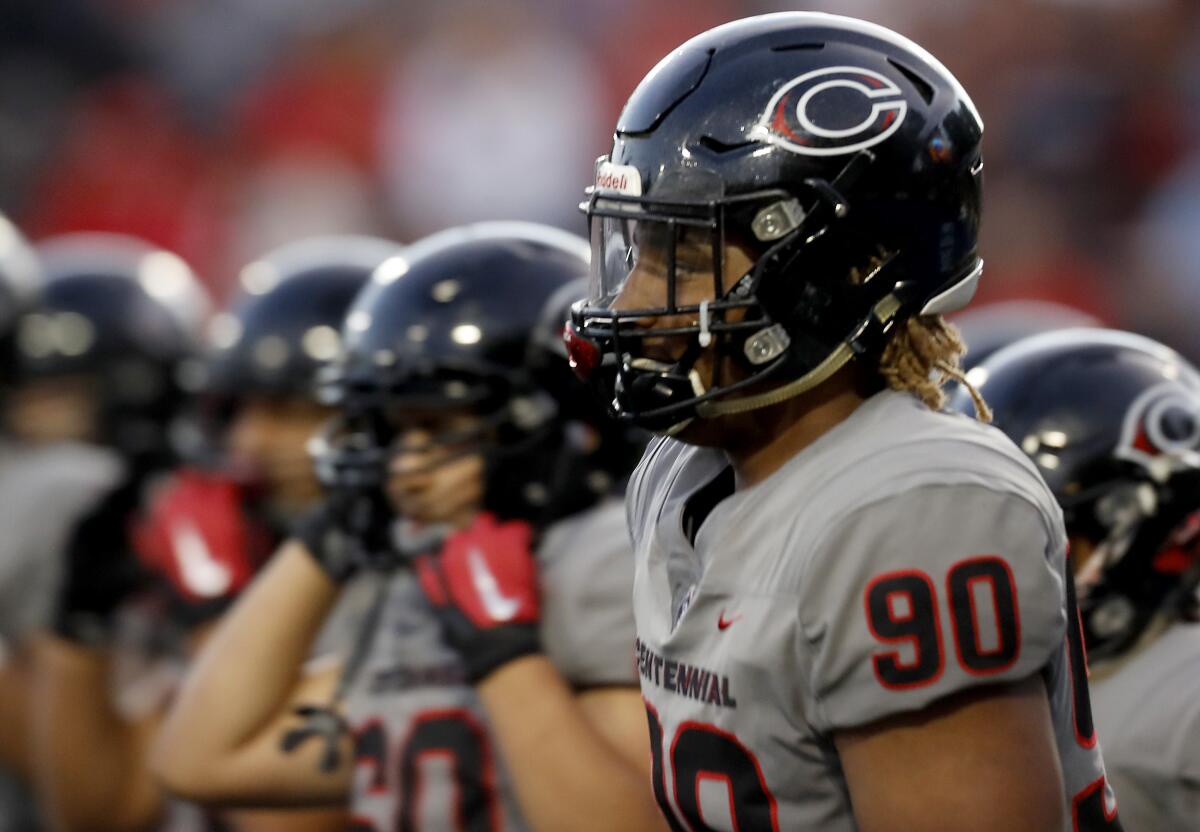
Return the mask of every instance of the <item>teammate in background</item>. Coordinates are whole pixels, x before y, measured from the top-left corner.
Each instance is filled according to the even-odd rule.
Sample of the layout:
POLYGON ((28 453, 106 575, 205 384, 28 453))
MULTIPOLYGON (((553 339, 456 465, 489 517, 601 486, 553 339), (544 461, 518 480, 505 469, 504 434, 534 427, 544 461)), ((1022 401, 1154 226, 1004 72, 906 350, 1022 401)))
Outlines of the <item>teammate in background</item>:
POLYGON ((612 153, 600 161, 588 204, 595 276, 591 299, 574 310, 569 349, 578 371, 605 384, 619 418, 659 431, 630 483, 627 502, 636 556, 635 601, 642 689, 647 702, 657 799, 673 830, 1090 830, 1119 828, 1098 745, 1077 735, 1070 703, 1087 692, 1067 592, 1066 539, 1058 507, 1030 461, 997 430, 941 412, 941 380, 956 375, 962 344, 941 316, 968 303, 980 274, 981 121, 966 92, 942 65, 918 45, 882 27, 833 15, 785 13, 736 21, 699 36, 672 53, 637 87, 619 119, 612 153))
POLYGON ((186 376, 202 426, 191 464, 186 465, 156 489, 136 536, 140 557, 167 585, 177 611, 191 627, 211 623, 229 606, 285 537, 288 529, 322 496, 307 444, 335 411, 317 400, 317 374, 340 351, 340 327, 345 313, 376 267, 402 250, 399 244, 370 236, 317 237, 288 244, 253 261, 240 272, 240 291, 228 310, 215 316, 209 328, 204 360, 191 366, 186 376))
POLYGON ((380 268, 345 320, 346 351, 329 384, 343 417, 329 429, 320 464, 333 488, 325 508, 305 521, 212 637, 169 719, 158 747, 157 768, 168 786, 193 799, 229 805, 352 803, 354 829, 656 829, 661 823, 648 791, 644 722, 633 670, 629 553, 620 502, 609 498, 641 448, 624 430, 607 425, 566 370, 559 335, 568 297, 587 270, 586 245, 576 237, 540 225, 501 223, 462 227, 431 236, 380 268), (378 571, 379 597, 360 652, 340 668, 302 674, 303 661, 345 575, 368 559, 378 571), (402 519, 395 525, 381 489, 402 519))
MULTIPOLYGON (((1200 373, 1172 350, 1141 336, 1101 329, 1079 329, 1022 339, 981 364, 981 391, 994 409, 996 424, 1031 457, 1064 509, 1091 677, 1092 711, 1084 699, 1074 704, 1083 737, 1102 735, 1109 774, 1121 801, 1122 821, 1133 829, 1191 831, 1200 819, 1200 631, 1196 591, 1200 578, 1200 373)), ((959 393, 951 405, 965 410, 969 397, 959 393)))
MULTIPOLYGON (((182 401, 175 370, 193 352, 197 333, 208 312, 208 301, 187 265, 175 255, 133 238, 104 234, 80 234, 51 238, 37 248, 48 279, 37 301, 17 321, 14 388, 6 398, 7 423, 14 438, 43 449, 71 447, 90 458, 95 497, 82 511, 48 521, 62 526, 39 540, 42 556, 60 568, 50 627, 33 638, 32 730, 39 798, 48 826, 58 829, 143 828, 149 803, 148 792, 125 788, 130 773, 137 770, 136 749, 111 727, 122 723, 114 692, 124 693, 123 708, 140 707, 130 697, 146 679, 116 678, 111 669, 130 641, 129 618, 119 616, 146 585, 132 554, 127 529, 150 482, 172 463, 168 431, 182 401)), ((26 526, 57 512, 56 500, 24 508, 26 526)))
MULTIPOLYGON (((305 441, 330 413, 313 400, 316 368, 337 351, 337 327, 345 310, 375 266, 400 249, 395 244, 367 238, 334 238, 293 244, 252 263, 243 273, 243 291, 232 310, 213 319, 207 355, 169 362, 173 374, 200 398, 188 400, 189 411, 202 405, 214 418, 215 445, 201 462, 161 476, 140 491, 134 511, 138 523, 125 523, 110 535, 126 561, 135 550, 143 585, 163 602, 154 610, 154 626, 177 633, 163 655, 149 656, 143 644, 132 650, 139 659, 172 667, 157 698, 135 715, 121 711, 108 692, 108 680, 119 670, 119 644, 80 645, 56 638, 42 651, 55 660, 41 669, 42 682, 57 694, 44 708, 47 793, 62 829, 188 829, 215 824, 219 819, 166 799, 149 770, 145 756, 183 665, 202 641, 207 628, 248 581, 279 539, 279 530, 319 492, 307 461, 305 441), (88 773, 103 769, 107 780, 88 773)), ((342 813, 226 813, 218 821, 236 830, 344 829, 342 813)), ((149 315, 125 308, 140 333, 149 315)), ((144 286, 164 290, 162 275, 146 275, 144 286)), ((115 326, 111 320, 96 320, 93 328, 100 333, 115 326)), ((128 358, 109 353, 101 358, 114 365, 128 358)), ((92 539, 85 550, 99 559, 92 539)))

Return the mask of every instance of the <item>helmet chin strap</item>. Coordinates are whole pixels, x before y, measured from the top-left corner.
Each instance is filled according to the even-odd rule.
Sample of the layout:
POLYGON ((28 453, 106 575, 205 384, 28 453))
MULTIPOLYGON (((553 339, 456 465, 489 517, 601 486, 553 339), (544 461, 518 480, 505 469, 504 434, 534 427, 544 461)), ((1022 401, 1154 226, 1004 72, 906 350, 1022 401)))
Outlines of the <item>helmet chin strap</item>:
MULTIPOLYGON (((844 341, 819 364, 801 377, 776 388, 754 395, 731 399, 703 402, 696 407, 697 416, 708 419, 742 413, 775 405, 815 388, 848 363, 856 354, 852 338, 844 341)), ((893 318, 902 305, 893 293, 878 301, 873 310, 873 316, 880 324, 885 324, 893 318)))

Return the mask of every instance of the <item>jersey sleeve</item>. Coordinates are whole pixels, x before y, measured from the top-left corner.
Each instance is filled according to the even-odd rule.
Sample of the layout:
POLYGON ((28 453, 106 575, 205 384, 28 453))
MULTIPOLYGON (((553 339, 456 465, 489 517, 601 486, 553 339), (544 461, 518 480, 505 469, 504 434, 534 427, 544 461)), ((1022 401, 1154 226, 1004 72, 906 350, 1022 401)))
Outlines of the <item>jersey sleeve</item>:
POLYGON ((612 685, 638 685, 634 665, 634 628, 632 602, 634 562, 623 506, 615 499, 569 521, 550 528, 538 550, 542 587, 542 640, 546 654, 568 681, 578 688, 612 685))
POLYGON ((1020 680, 1042 669, 1063 643, 1066 619, 1063 574, 1066 541, 1057 510, 1013 491, 972 483, 922 485, 863 504, 831 522, 805 567, 801 593, 802 664, 807 666, 806 711, 819 730, 832 731, 860 726, 891 715, 919 710, 943 697, 976 686, 1020 680))

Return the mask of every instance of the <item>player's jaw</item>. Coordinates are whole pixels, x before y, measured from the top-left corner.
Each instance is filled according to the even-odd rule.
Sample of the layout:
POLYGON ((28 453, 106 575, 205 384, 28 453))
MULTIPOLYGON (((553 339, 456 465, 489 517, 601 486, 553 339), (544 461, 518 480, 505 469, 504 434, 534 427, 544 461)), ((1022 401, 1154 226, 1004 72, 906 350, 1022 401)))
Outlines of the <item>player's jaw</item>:
MULTIPOLYGON (((697 337, 693 334, 655 336, 653 332, 698 326, 695 313, 689 314, 647 316, 623 325, 637 327, 640 337, 629 340, 631 357, 648 359, 666 365, 676 365, 697 337)), ((612 309, 617 312, 664 306, 666 293, 663 269, 656 265, 667 260, 664 252, 649 252, 632 270, 613 302, 612 309)), ((673 436, 689 444, 722 447, 754 430, 760 419, 746 414, 712 419, 697 418, 673 436)), ((710 345, 699 350, 693 368, 705 389, 710 389, 719 378, 723 385, 746 378, 746 371, 740 363, 734 360, 728 348, 719 354, 715 337, 710 345), (720 373, 716 372, 720 360, 720 373)), ((753 267, 756 258, 747 247, 727 241, 722 260, 724 267, 722 286, 732 286, 753 267)), ((698 307, 702 301, 713 302, 715 281, 694 276, 676 281, 675 297, 678 307, 698 307)), ((687 259, 698 264, 712 262, 710 248, 691 253, 687 259)), ((747 313, 743 308, 725 312, 728 321, 742 320, 747 313)))
POLYGON ((86 378, 64 377, 33 382, 8 394, 4 416, 5 430, 21 441, 39 444, 63 442, 93 442, 98 434, 99 404, 94 385, 86 378))
POLYGON ((227 439, 230 456, 235 469, 260 482, 265 488, 265 496, 273 511, 283 516, 292 516, 303 512, 320 497, 320 489, 306 447, 308 440, 329 417, 328 410, 312 402, 269 399, 247 401, 239 410, 230 427, 227 439))
POLYGON ((421 523, 443 523, 464 527, 479 510, 484 496, 485 464, 479 448, 452 442, 438 441, 449 433, 470 433, 470 426, 461 417, 452 424, 428 425, 402 431, 395 443, 389 464, 387 494, 399 516, 421 523))

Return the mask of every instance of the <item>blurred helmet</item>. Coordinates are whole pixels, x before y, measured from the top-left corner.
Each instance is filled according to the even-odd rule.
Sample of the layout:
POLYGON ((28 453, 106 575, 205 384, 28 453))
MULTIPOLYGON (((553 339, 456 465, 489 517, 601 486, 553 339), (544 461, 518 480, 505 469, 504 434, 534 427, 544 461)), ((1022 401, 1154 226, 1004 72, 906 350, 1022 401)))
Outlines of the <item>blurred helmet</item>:
POLYGON ((403 255, 382 265, 346 317, 344 356, 330 368, 324 397, 341 408, 346 419, 331 428, 317 462, 326 483, 342 487, 382 482, 393 436, 377 419, 382 413, 415 409, 426 411, 470 411, 482 417, 482 430, 475 437, 434 437, 433 441, 480 451, 486 462, 485 508, 505 517, 518 517, 539 524, 576 512, 608 493, 636 462, 636 439, 626 443, 626 434, 601 432, 602 407, 586 408, 587 392, 570 374, 561 353, 562 317, 587 273, 587 248, 583 239, 559 230, 531 223, 499 222, 463 226, 435 234, 410 246, 403 255))
POLYGON ((15 333, 18 317, 34 303, 43 281, 42 270, 35 251, 18 229, 4 216, 0 214, 0 389, 11 381, 12 369, 15 362, 15 333))
POLYGON ((994 303, 969 309, 953 317, 952 321, 967 345, 967 350, 962 362, 963 369, 968 370, 982 363, 1001 348, 1027 337, 1049 331, 1082 327, 1100 327, 1102 323, 1090 314, 1066 305, 1041 300, 1013 300, 994 303))
MULTIPOLYGON (((1141 336, 1104 329, 1072 329, 1033 336, 1003 348, 972 371, 972 378, 994 411, 994 422, 1033 460, 1063 508, 1068 534, 1091 541, 1096 553, 1080 576, 1080 609, 1089 655, 1099 659, 1128 649, 1157 615, 1175 615, 1192 605, 1200 568, 1200 373, 1173 350, 1141 336)), ((957 389, 950 406, 966 413, 974 412, 968 391, 957 389)))
POLYGON ((790 12, 744 19, 707 31, 668 55, 637 87, 620 115, 611 152, 599 162, 586 205, 592 240, 593 281, 588 301, 575 310, 571 333, 573 362, 609 387, 617 415, 657 430, 675 430, 696 416, 708 418, 771 405, 817 385, 856 355, 874 366, 892 326, 910 316, 948 312, 968 303, 983 268, 976 248, 980 219, 982 122, 969 96, 944 66, 917 44, 883 27, 840 16, 790 12), (744 369, 742 380, 705 387, 693 366, 708 344, 744 369), (652 296, 614 306, 648 246, 661 248, 652 296), (672 361, 649 357, 643 346, 651 320, 670 316, 682 322, 652 334, 686 336, 688 346, 672 361), (744 248, 754 262, 745 274, 723 279, 731 243, 744 248), (686 283, 707 290, 707 302, 676 303, 686 283))
POLYGON ((402 251, 401 245, 384 239, 362 236, 333 236, 303 240, 276 249, 248 264, 240 273, 239 294, 228 310, 214 317, 208 331, 208 357, 197 388, 230 399, 245 396, 313 397, 319 368, 336 357, 341 349, 340 331, 347 310, 376 267, 402 251))
POLYGON ((36 304, 26 310, 17 321, 15 367, 19 384, 54 377, 80 377, 93 380, 100 400, 100 440, 133 458, 165 454, 170 424, 182 397, 177 378, 181 364, 195 353, 200 331, 210 309, 208 297, 189 266, 179 256, 138 239, 117 234, 81 233, 53 237, 39 243, 36 250, 47 278, 36 304))

